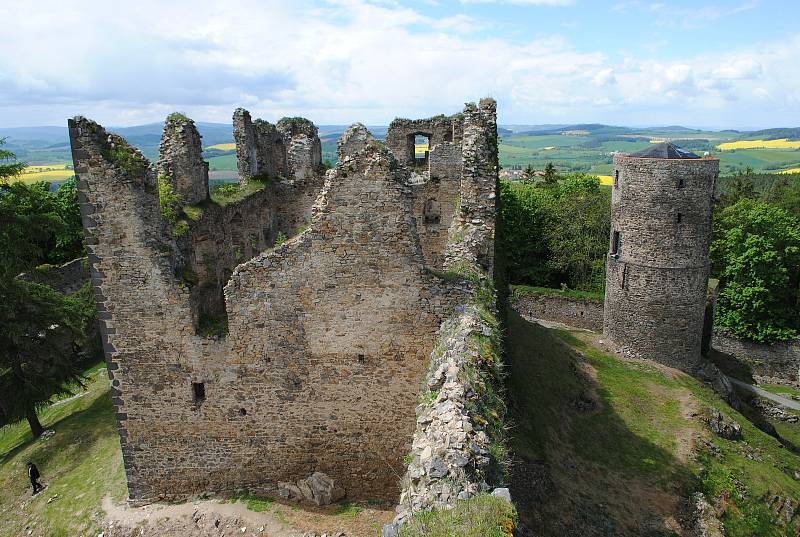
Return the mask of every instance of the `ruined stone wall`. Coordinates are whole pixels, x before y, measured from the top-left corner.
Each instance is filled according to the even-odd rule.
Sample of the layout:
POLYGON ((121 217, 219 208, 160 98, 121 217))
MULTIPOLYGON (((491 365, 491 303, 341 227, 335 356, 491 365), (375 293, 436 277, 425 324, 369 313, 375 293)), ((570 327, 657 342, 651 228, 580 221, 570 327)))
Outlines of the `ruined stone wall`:
POLYGON ((769 383, 800 386, 800 340, 774 343, 770 345, 753 342, 736 338, 720 328, 715 328, 712 337, 712 347, 717 350, 731 355, 752 368, 754 378, 760 383, 769 383))
MULTIPOLYGON (((440 327, 437 341, 430 355, 425 381, 417 410, 416 429, 402 486, 402 493, 394 522, 383 527, 383 535, 398 535, 398 529, 413 513, 430 508, 447 508, 480 492, 502 485, 504 460, 495 458, 504 442, 503 407, 500 398, 494 396, 502 391, 502 371, 499 324, 497 320, 496 297, 492 283, 494 266, 486 251, 493 251, 495 223, 495 197, 497 181, 497 158, 495 102, 485 98, 478 107, 469 103, 465 109, 462 168, 459 194, 461 201, 449 231, 446 264, 453 272, 474 282, 475 292, 440 327)), ((458 146, 442 143, 446 154, 458 146)), ((431 165, 431 177, 436 169, 431 165)))
POLYGON ((250 114, 247 110, 238 107, 233 114, 233 131, 237 157, 237 166, 241 182, 245 184, 250 177, 259 176, 264 178, 287 177, 290 173, 287 162, 287 140, 277 128, 269 122, 259 119, 252 121, 250 114))
POLYGON ((528 320, 543 320, 561 323, 568 326, 587 329, 601 333, 603 326, 604 306, 602 299, 582 298, 543 293, 527 293, 515 298, 512 302, 513 308, 528 320))
POLYGON ((108 133, 97 124, 79 117, 68 122, 82 218, 85 230, 92 285, 95 292, 100 329, 112 384, 112 403, 115 407, 129 492, 132 499, 177 495, 187 466, 201 467, 185 434, 176 434, 199 421, 191 397, 191 381, 196 375, 196 361, 202 353, 201 344, 194 334, 188 288, 176 285, 171 260, 171 248, 164 236, 160 215, 156 179, 146 160, 119 137, 108 133))
POLYGON ((419 387, 439 324, 469 292, 466 283, 454 288, 426 273, 411 212, 411 196, 402 173, 388 154, 372 143, 356 155, 344 158, 329 176, 309 229, 279 247, 238 267, 226 289, 232 353, 260 382, 238 388, 252 394, 247 405, 259 409, 260 419, 274 427, 276 433, 260 440, 259 458, 272 461, 271 475, 285 477, 321 471, 331 476, 354 497, 396 498, 397 476, 415 424, 414 410, 419 387))
POLYGON ((282 118, 275 127, 287 145, 286 150, 287 175, 297 180, 306 180, 321 172, 321 160, 322 152, 317 127, 307 119, 301 118, 282 118))
POLYGON ((337 160, 341 160, 348 156, 353 156, 364 148, 369 144, 374 141, 374 137, 364 124, 356 123, 347 128, 337 142, 337 160))
POLYGON ((463 129, 461 125, 462 117, 458 115, 448 117, 443 115, 425 119, 412 120, 406 119, 395 119, 390 123, 386 138, 386 145, 400 164, 407 166, 414 166, 416 162, 415 151, 415 138, 417 134, 427 136, 429 140, 429 145, 431 149, 442 143, 447 142, 459 143, 463 129))
POLYGON ((156 167, 157 177, 167 181, 183 203, 194 204, 205 201, 208 197, 209 190, 208 183, 208 165, 203 159, 201 137, 193 121, 180 114, 171 114, 166 120, 159 150, 159 160, 156 167))
POLYGON ((466 264, 488 274, 494 274, 494 242, 496 214, 496 194, 498 171, 497 148, 496 103, 493 99, 482 99, 477 106, 471 103, 466 104, 463 115, 462 168, 459 204, 458 210, 452 221, 445 257, 445 269, 459 269, 466 264))
POLYGON ((421 245, 427 266, 435 270, 442 270, 444 265, 444 256, 450 228, 460 195, 461 171, 462 166, 461 149, 458 145, 445 141, 432 149, 429 156, 429 169, 425 178, 426 182, 411 185, 412 193, 414 198, 413 213, 416 223, 421 245))
POLYGON ((694 370, 700 361, 702 331, 707 292, 714 184, 718 173, 719 161, 714 159, 675 159, 639 158, 617 155, 615 159, 616 184, 612 189, 611 244, 607 261, 604 332, 621 351, 686 370, 694 370), (613 253, 615 232, 619 234, 617 253, 613 253))
POLYGON ((266 251, 235 268, 227 286, 224 304, 229 328, 228 336, 204 338, 196 334, 199 282, 187 281, 184 263, 193 266, 212 292, 226 276, 204 274, 203 257, 214 257, 214 271, 225 272, 241 257, 254 253, 280 229, 282 215, 293 214, 293 223, 304 219, 319 178, 270 184, 241 202, 224 207, 208 202, 184 236, 175 239, 174 230, 160 215, 156 179, 146 160, 126 143, 88 120, 77 118, 69 124, 81 206, 90 252, 89 260, 112 384, 112 399, 118 419, 130 497, 137 501, 183 498, 205 492, 227 493, 239 488, 274 494, 279 481, 296 482, 319 470, 327 474, 353 498, 397 498, 397 478, 414 429, 417 395, 439 325, 473 291, 471 282, 443 282, 426 271, 417 231, 407 174, 379 144, 369 144, 330 173, 307 230, 276 249, 266 251), (249 230, 258 235, 250 245, 249 230))

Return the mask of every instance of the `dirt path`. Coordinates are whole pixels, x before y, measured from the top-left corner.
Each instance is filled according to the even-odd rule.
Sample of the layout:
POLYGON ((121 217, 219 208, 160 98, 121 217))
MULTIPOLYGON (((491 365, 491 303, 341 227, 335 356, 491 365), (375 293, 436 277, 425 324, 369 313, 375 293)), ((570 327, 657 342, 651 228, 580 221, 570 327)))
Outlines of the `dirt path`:
POLYGON ((373 537, 384 522, 390 521, 394 514, 391 510, 363 508, 349 514, 337 514, 334 508, 320 508, 272 503, 262 512, 251 511, 242 503, 225 503, 214 500, 198 500, 178 505, 154 504, 142 507, 131 507, 125 504, 115 504, 110 497, 104 497, 102 506, 107 515, 102 537, 233 537, 303 537, 325 535, 329 537, 373 537))
POLYGON ((106 531, 104 537, 135 535, 157 535, 166 537, 179 536, 219 536, 231 534, 264 537, 301 537, 304 532, 292 527, 278 519, 273 512, 260 513, 249 511, 245 505, 240 503, 220 503, 216 501, 198 501, 176 505, 155 504, 142 507, 130 507, 124 504, 118 505, 113 502, 110 497, 104 497, 102 505, 107 517, 106 531))

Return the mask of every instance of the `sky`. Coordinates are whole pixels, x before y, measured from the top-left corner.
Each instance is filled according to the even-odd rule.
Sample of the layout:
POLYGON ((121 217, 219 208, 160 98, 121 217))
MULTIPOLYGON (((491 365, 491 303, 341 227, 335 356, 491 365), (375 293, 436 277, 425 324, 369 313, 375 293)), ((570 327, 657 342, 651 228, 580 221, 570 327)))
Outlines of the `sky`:
POLYGON ((595 123, 636 126, 681 125, 692 127, 750 129, 800 125, 800 0, 608 0, 418 0, 405 2, 386 0, 155 0, 5 0, 0 51, 0 127, 66 124, 66 118, 81 114, 108 126, 126 126, 160 121, 172 111, 182 111, 197 121, 229 122, 236 106, 275 123, 281 116, 305 116, 319 124, 386 124, 395 117, 422 117, 459 112, 465 102, 488 96, 496 98, 500 124, 595 123))

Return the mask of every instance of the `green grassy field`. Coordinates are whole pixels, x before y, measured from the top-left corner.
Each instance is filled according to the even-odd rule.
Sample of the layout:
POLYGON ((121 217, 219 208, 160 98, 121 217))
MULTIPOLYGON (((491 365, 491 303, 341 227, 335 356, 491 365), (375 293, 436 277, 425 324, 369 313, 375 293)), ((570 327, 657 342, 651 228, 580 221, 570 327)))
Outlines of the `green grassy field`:
MULTIPOLYGON (((797 519, 784 526, 767 504, 774 497, 800 500, 800 484, 793 476, 794 469, 800 469, 800 457, 771 436, 762 432, 698 381, 679 372, 638 361, 623 361, 597 348, 598 336, 582 331, 549 330, 527 322, 512 312, 509 317, 508 349, 510 366, 509 389, 514 426, 512 447, 522 462, 511 482, 521 519, 529 524, 537 535, 550 536, 570 534, 667 536, 679 534, 674 526, 686 499, 699 490, 720 507, 727 537, 795 536, 797 519), (713 435, 697 417, 714 407, 742 425, 743 439, 735 442, 713 435)), ((798 424, 785 424, 786 436, 800 434, 798 424)))
POLYGON ((120 502, 127 495, 118 435, 109 393, 109 381, 105 370, 99 365, 86 372, 88 378, 87 389, 78 396, 59 401, 40 413, 40 420, 45 427, 56 431, 52 438, 33 440, 26 421, 0 428, 0 537, 29 535, 52 537, 70 537, 78 535, 96 535, 102 515, 101 500, 107 495, 120 502), (26 467, 28 460, 36 463, 42 476, 41 481, 47 488, 32 498, 26 467))

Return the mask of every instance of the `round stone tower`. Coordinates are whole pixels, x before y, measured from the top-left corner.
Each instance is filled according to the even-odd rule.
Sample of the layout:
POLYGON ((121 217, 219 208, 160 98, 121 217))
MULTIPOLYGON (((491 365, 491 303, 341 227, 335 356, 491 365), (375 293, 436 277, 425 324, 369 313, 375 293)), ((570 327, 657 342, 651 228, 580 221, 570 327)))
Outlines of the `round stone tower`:
POLYGON ((612 194, 611 239, 607 262, 604 319, 604 335, 622 352, 636 357, 647 358, 688 371, 694 370, 699 363, 709 268, 709 251, 714 188, 719 168, 719 159, 701 158, 665 142, 630 155, 615 155, 612 194))

